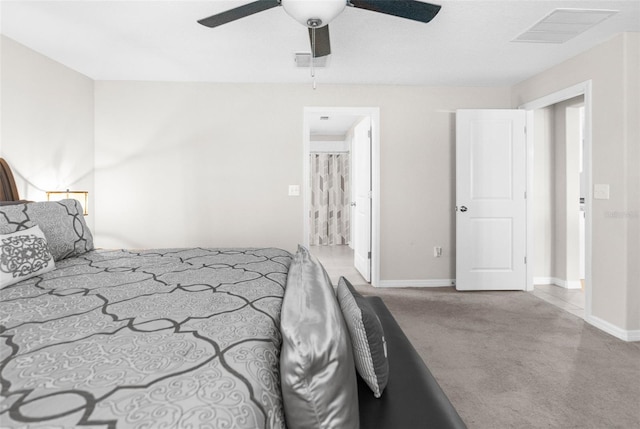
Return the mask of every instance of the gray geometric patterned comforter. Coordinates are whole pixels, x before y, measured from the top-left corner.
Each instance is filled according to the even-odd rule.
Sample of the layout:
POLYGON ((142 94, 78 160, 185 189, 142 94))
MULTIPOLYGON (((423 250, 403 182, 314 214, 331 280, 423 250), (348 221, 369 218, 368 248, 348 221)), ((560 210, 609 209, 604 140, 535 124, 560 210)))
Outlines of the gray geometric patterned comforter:
POLYGON ((279 249, 191 249, 93 251, 57 262, 55 271, 0 289, 0 427, 93 428, 284 428, 278 364, 281 342, 279 327, 280 311, 291 255, 279 249))

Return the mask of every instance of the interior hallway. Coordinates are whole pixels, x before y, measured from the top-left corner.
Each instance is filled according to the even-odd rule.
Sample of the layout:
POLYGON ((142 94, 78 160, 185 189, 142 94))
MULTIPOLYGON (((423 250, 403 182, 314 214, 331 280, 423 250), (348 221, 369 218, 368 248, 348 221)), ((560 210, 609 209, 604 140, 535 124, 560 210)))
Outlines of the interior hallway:
POLYGON ((319 259, 329 275, 334 287, 337 286, 340 277, 343 276, 347 279, 354 285, 369 285, 354 267, 354 251, 347 245, 337 245, 335 246, 310 246, 310 252, 319 259))

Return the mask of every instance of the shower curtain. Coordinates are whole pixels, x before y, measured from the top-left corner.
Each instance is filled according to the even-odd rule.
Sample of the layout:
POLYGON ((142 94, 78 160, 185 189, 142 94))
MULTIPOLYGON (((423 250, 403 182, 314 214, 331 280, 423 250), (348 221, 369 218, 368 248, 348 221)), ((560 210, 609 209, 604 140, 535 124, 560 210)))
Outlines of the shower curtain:
POLYGON ((349 169, 349 153, 336 154, 326 153, 311 153, 311 182, 310 245, 344 245, 349 243, 350 237, 350 208, 349 169))

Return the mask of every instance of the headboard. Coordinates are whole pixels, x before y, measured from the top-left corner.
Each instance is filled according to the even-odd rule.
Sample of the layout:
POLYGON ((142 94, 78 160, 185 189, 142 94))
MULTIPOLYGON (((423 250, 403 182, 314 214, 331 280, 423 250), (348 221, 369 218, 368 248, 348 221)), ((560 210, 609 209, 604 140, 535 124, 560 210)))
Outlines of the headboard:
POLYGON ((2 158, 0 158, 0 202, 20 201, 20 199, 14 178, 11 170, 7 162, 2 158))

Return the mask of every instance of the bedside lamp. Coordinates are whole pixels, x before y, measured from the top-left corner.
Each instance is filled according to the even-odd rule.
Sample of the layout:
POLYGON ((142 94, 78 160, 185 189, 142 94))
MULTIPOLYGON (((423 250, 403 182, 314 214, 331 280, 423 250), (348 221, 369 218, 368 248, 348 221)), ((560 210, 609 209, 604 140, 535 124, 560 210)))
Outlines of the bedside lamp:
POLYGON ((47 201, 59 201, 65 199, 74 199, 79 201, 82 207, 83 215, 88 215, 88 191, 71 191, 67 189, 66 191, 47 191, 47 201))

